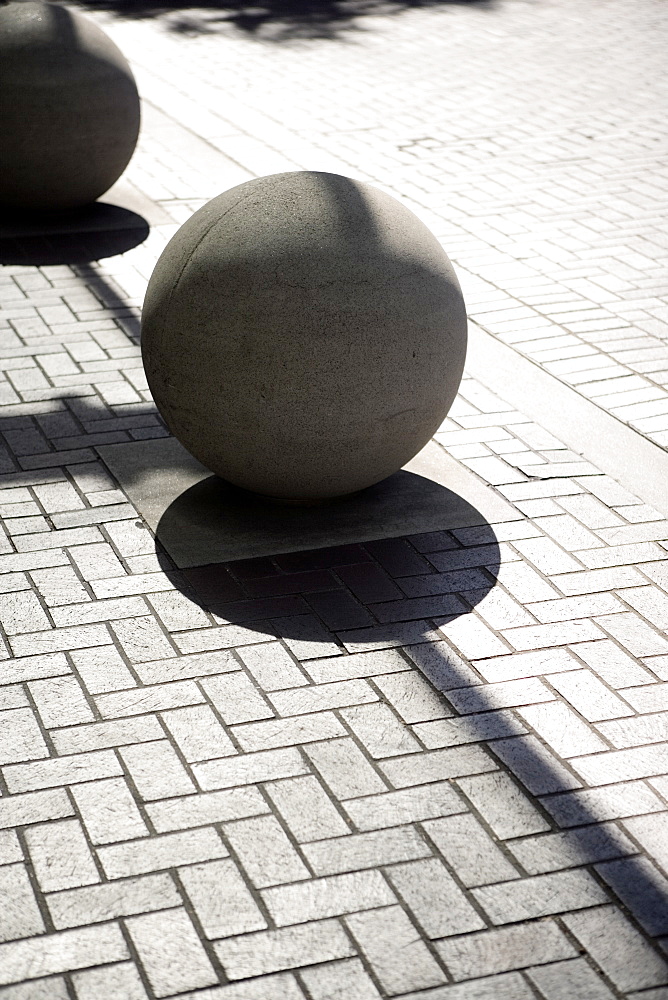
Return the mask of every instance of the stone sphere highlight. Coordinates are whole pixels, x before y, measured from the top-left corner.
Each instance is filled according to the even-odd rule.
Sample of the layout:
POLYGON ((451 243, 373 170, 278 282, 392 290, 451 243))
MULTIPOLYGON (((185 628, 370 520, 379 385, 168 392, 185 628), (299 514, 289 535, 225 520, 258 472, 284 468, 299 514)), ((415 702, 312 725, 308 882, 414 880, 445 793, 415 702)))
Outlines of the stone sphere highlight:
POLYGON ((69 9, 44 2, 15 2, 0 6, 0 119, 3 133, 0 145, 0 202, 12 208, 34 210, 65 210, 91 203, 111 187, 124 171, 136 146, 140 119, 139 99, 133 75, 125 58, 108 36, 89 19, 69 9))
POLYGON ((142 349, 147 379, 157 405, 172 433, 202 464, 227 481, 252 492, 286 500, 313 501, 353 493, 395 473, 423 447, 443 421, 459 387, 466 353, 466 311, 454 269, 437 240, 416 216, 385 192, 342 176, 316 172, 291 172, 254 179, 219 195, 194 214, 173 237, 157 263, 148 286, 142 318, 142 349))

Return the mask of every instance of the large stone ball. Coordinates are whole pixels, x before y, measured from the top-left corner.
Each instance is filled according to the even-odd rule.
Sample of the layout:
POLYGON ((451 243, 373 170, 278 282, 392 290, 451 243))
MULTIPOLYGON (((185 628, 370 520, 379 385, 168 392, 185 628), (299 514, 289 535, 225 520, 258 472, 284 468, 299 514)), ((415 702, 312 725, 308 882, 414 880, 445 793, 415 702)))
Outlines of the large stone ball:
POLYGON ((174 236, 159 259, 149 283, 143 311, 142 344, 145 369, 154 400, 172 432, 201 463, 232 484, 260 494, 290 500, 314 500, 347 494, 371 485, 394 473, 423 447, 444 419, 460 384, 466 349, 466 317, 462 294, 452 266, 437 240, 417 217, 388 194, 346 177, 320 172, 291 172, 254 179, 219 195, 194 214, 174 236))
POLYGON ((63 210, 91 203, 113 185, 128 164, 137 142, 140 117, 139 100, 132 72, 121 52, 106 34, 89 19, 69 9, 45 2, 16 2, 0 6, 0 120, 3 129, 0 144, 0 202, 19 209, 63 210))

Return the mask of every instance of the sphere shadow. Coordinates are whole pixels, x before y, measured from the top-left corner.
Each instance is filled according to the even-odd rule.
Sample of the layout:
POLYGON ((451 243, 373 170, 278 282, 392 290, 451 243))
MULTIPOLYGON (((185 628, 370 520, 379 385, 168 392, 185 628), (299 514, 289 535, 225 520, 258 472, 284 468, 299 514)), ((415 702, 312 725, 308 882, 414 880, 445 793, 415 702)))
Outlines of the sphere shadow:
POLYGON ((83 264, 122 254, 147 240, 150 230, 148 222, 139 214, 117 205, 97 202, 80 209, 59 213, 36 212, 5 212, 0 227, 0 264, 34 266, 83 264))
POLYGON ((383 482, 346 498, 311 506, 275 503, 240 491, 214 476, 188 489, 172 503, 161 518, 155 535, 158 545, 182 571, 187 595, 219 621, 246 627, 276 637, 310 642, 347 642, 346 630, 374 629, 374 642, 392 640, 398 626, 417 635, 421 626, 429 636, 434 631, 429 619, 450 620, 466 613, 494 587, 499 565, 499 549, 493 529, 481 513, 462 497, 424 477, 403 470, 383 482))

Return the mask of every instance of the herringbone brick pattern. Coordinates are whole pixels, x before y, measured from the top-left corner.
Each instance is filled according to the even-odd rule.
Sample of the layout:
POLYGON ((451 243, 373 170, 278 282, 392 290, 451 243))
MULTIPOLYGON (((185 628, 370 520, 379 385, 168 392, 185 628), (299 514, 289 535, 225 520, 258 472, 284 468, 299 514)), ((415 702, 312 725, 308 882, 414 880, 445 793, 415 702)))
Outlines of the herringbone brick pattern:
MULTIPOLYGON (((441 6, 360 21, 346 37, 257 42, 216 21, 212 35, 174 36, 159 22, 107 22, 136 66, 146 100, 145 139, 129 180, 175 221, 154 227, 145 245, 95 264, 7 266, 2 272, 0 462, 0 884, 0 996, 9 1000, 332 1000, 395 997, 405 1000, 664 1000, 668 992, 668 743, 668 521, 470 377, 435 440, 509 505, 493 523, 178 572, 98 457, 97 446, 166 435, 147 392, 137 347, 138 311, 155 258, 178 223, 217 190, 257 172, 312 166, 351 172, 402 193, 443 238, 464 281, 471 311, 482 325, 530 354, 532 340, 549 339, 553 350, 594 343, 616 364, 608 339, 598 340, 573 315, 600 309, 593 292, 621 270, 602 308, 643 342, 663 340, 659 282, 634 253, 661 264, 661 164, 655 150, 654 103, 665 91, 660 39, 665 17, 659 3, 509 3, 441 6)), ((634 373, 660 389, 659 368, 634 373)))

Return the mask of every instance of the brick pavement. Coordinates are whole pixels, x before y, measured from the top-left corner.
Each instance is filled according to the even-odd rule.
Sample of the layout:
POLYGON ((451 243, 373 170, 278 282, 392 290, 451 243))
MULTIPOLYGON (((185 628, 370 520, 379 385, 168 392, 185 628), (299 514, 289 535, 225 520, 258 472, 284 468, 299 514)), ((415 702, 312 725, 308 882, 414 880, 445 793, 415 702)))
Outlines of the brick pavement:
MULTIPOLYGON (((137 347, 138 309, 152 264, 173 227, 165 223, 140 247, 96 265, 7 266, 2 273, 2 424, 0 594, 3 682, 0 688, 0 876, 8 903, 0 915, 0 996, 14 1000, 173 997, 210 1000, 330 1000, 397 996, 403 1000, 664 999, 668 994, 667 728, 668 632, 668 521, 470 377, 437 437, 438 444, 508 501, 512 510, 500 523, 177 572, 97 457, 96 446, 165 435, 145 387, 137 347)), ((219 170, 232 184, 244 170, 183 141, 183 120, 207 138, 213 111, 176 102, 165 84, 159 110, 148 109, 145 145, 129 177, 178 221, 213 192, 219 170)), ((465 39, 472 25, 493 25, 491 12, 455 6, 375 23, 414 50, 427 23, 465 39)), ((143 82, 166 72, 180 45, 151 23, 118 25, 118 37, 134 59, 153 42, 143 82)), ((287 60, 286 51, 224 35, 226 56, 287 60)), ((193 38, 192 74, 211 75, 218 36, 193 38)), ((341 42, 301 42, 302 75, 320 54, 341 42)), ((502 9, 513 19, 539 10, 512 3, 502 9)), ((268 122, 251 124, 266 150, 268 122)), ((371 32, 357 42, 363 53, 378 43, 371 32)), ((242 122, 248 107, 227 106, 242 122)))

